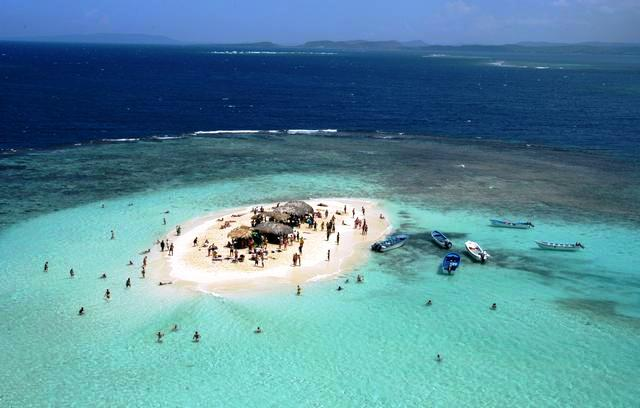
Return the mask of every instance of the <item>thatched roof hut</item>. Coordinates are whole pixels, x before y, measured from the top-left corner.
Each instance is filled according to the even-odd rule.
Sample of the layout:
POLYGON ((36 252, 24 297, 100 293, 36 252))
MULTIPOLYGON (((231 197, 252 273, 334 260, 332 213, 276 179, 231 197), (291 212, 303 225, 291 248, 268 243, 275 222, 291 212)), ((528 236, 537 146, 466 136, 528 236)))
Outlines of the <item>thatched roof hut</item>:
POLYGON ((271 235, 280 236, 289 234, 293 233, 293 228, 287 225, 279 223, 273 222, 263 222, 254 227, 254 230, 266 235, 271 235))
POLYGON ((285 223, 289 221, 290 216, 288 213, 284 212, 279 212, 272 211, 268 212, 265 212, 264 214, 266 218, 272 221, 281 223, 285 223))
POLYGON ((299 217, 302 217, 309 214, 313 214, 314 210, 312 206, 303 201, 289 201, 283 205, 273 209, 273 212, 285 213, 299 217))
POLYGON ((250 227, 242 225, 236 228, 229 232, 228 237, 232 239, 246 239, 251 238, 253 231, 250 227))

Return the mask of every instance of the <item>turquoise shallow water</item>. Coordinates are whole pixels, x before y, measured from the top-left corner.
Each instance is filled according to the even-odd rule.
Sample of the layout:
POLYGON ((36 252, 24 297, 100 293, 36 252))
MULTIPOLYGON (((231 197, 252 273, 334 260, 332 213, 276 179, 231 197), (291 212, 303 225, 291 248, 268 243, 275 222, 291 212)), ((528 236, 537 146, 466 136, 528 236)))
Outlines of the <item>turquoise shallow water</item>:
MULTIPOLYGON (((317 157, 273 163, 267 154, 250 162, 230 160, 226 168, 212 168, 193 153, 202 175, 190 170, 176 176, 170 162, 165 183, 131 188, 123 174, 119 190, 112 186, 104 196, 71 200, 52 193, 47 195, 58 211, 19 217, 0 230, 0 310, 5 318, 1 335, 0 406, 12 406, 429 406, 634 406, 639 397, 640 341, 640 279, 633 257, 637 230, 633 219, 611 224, 612 214, 623 212, 629 201, 597 211, 599 192, 558 189, 540 169, 533 172, 540 188, 510 199, 500 188, 528 176, 536 162, 497 175, 465 161, 477 174, 438 184, 426 162, 406 160, 390 174, 366 157, 388 157, 425 146, 370 147, 371 154, 361 153, 351 141, 335 142, 317 157), (365 285, 346 284, 344 292, 335 292, 337 281, 307 285, 301 298, 286 290, 257 295, 244 294, 224 298, 158 285, 152 270, 144 281, 125 263, 130 259, 140 263, 139 253, 174 225, 208 212, 260 202, 311 196, 347 196, 379 199, 397 229, 413 234, 410 243, 398 251, 372 256, 354 272, 366 275, 365 285), (489 264, 477 265, 464 256, 461 270, 452 278, 436 273, 443 253, 428 241, 428 232, 437 228, 450 234, 458 250, 466 239, 477 240, 494 256, 489 264), (533 218, 535 230, 517 231, 488 227, 488 219, 497 215, 515 218, 524 214, 533 218), (582 241, 587 249, 578 253, 559 253, 537 250, 534 239, 582 241), (540 201, 582 203, 579 217, 569 206, 540 207, 540 201), (162 345, 155 342, 154 332, 167 331, 176 322, 182 330, 167 334, 162 345), (200 344, 190 342, 194 329, 204 336, 200 344), (114 293, 109 304, 101 297, 107 287, 114 293), (125 291, 123 281, 131 275, 134 287, 125 291), (43 260, 50 260, 50 273, 42 273, 43 260), (266 330, 261 336, 251 333, 258 324, 266 330), (88 310, 85 317, 75 315, 82 304, 88 310), (169 210, 167 227, 161 224, 164 210, 169 210), (67 277, 70 266, 77 272, 74 280, 67 277), (442 364, 433 361, 437 352, 444 356, 442 364), (116 230, 117 240, 109 240, 109 230, 116 230), (97 278, 104 271, 110 276, 106 281, 97 278), (431 308, 423 305, 427 298, 434 300, 431 308), (488 310, 497 301, 498 311, 488 310)), ((143 161, 151 168, 161 167, 143 159, 176 151, 174 144, 132 145, 128 160, 117 145, 107 153, 122 155, 122 169, 143 161)), ((77 159, 89 160, 97 152, 90 146, 66 155, 37 156, 42 167, 55 166, 77 174, 77 159)), ((263 139, 225 140, 227 152, 249 146, 263 146, 263 139)), ((280 150, 296 149, 295 140, 280 145, 280 150)), ((593 174, 606 178, 612 175, 595 167, 593 174)), ((16 195, 43 194, 25 188, 16 195)), ((203 150, 217 141, 201 140, 203 150)), ((83 179, 75 179, 76 187, 83 189, 83 179)), ((326 143, 312 138, 307 143, 326 143)))

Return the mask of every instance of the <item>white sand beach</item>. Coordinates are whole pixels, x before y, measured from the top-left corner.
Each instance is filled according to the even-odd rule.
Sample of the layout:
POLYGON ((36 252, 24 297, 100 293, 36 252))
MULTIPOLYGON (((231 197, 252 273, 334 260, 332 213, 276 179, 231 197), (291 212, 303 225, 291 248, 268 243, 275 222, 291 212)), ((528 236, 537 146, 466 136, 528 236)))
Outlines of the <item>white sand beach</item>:
POLYGON ((369 245, 391 231, 391 225, 375 202, 364 200, 333 198, 321 198, 304 201, 314 208, 316 228, 304 223, 294 229, 294 234, 304 242, 299 266, 293 266, 293 255, 299 252, 300 241, 295 240, 286 246, 273 243, 267 243, 263 264, 261 256, 257 266, 248 248, 237 249, 240 257, 244 254, 244 262, 237 261, 234 253, 226 245, 230 240, 229 233, 240 226, 251 226, 252 216, 262 208, 267 212, 275 208, 279 203, 259 204, 244 208, 221 211, 182 224, 180 236, 174 229, 163 238, 174 245, 173 255, 169 255, 168 249, 161 253, 159 245, 154 246, 148 267, 163 281, 191 287, 197 290, 219 294, 251 290, 259 291, 276 287, 301 285, 316 281, 334 278, 346 272, 354 265, 365 260, 368 255, 369 245), (324 226, 335 216, 335 230, 328 239, 324 226), (365 221, 369 229, 365 235, 360 227, 356 228, 356 220, 365 221), (215 261, 208 250, 211 244, 217 246, 215 261), (198 238, 198 244, 194 245, 194 238, 198 238))

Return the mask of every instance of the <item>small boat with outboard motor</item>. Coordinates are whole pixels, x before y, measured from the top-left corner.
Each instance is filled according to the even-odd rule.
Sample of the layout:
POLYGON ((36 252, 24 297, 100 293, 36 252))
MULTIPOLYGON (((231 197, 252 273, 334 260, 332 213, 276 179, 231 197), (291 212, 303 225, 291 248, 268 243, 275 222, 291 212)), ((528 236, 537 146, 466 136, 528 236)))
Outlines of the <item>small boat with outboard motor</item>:
POLYGON ((388 237, 381 241, 376 242, 370 246, 372 250, 378 252, 384 252, 401 247, 405 244, 409 237, 409 235, 405 234, 395 234, 388 237))
POLYGON ((579 242, 571 243, 556 243, 547 241, 537 240, 536 243, 540 248, 544 249, 564 251, 576 251, 584 248, 583 244, 579 242))
POLYGON ((459 254, 455 253, 449 253, 443 258, 442 265, 442 272, 446 274, 453 274, 461 264, 461 258, 459 254))
POLYGON ((471 258, 484 264, 490 256, 485 250, 481 248, 479 244, 473 241, 465 241, 465 247, 471 258))
POLYGON ((528 221, 511 221, 507 220, 491 219, 491 226, 498 227, 506 228, 521 229, 529 229, 535 227, 532 223, 528 221))
POLYGON ((441 232, 436 230, 435 230, 431 232, 431 237, 434 242, 439 246, 446 249, 450 249, 453 245, 451 241, 441 232))

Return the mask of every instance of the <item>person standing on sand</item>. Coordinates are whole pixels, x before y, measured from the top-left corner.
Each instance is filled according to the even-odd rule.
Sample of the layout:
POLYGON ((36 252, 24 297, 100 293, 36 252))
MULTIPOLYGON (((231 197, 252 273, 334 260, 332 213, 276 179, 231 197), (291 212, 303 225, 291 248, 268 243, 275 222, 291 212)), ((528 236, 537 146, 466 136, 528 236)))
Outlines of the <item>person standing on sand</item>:
POLYGON ((336 236, 336 244, 339 245, 340 241, 340 233, 338 232, 336 236))
POLYGON ((356 217, 355 216, 355 206, 352 210, 352 218, 356 217))
POLYGON ((301 238, 299 241, 299 252, 302 253, 304 244, 304 238, 301 238))
POLYGON ((327 261, 330 261, 330 250, 331 249, 327 250, 327 261))
POLYGON ((343 211, 346 216, 347 213, 347 207, 348 206, 344 205, 344 211, 343 211))
POLYGON ((143 266, 141 270, 141 274, 143 279, 145 278, 146 270, 147 269, 143 266))
POLYGON ((164 252, 165 247, 165 243, 163 239, 161 242, 160 240, 160 244, 161 252, 164 252))
POLYGON ((174 245, 172 242, 169 247, 168 255, 171 256, 173 256, 174 246, 174 245))
POLYGON ((143 261, 143 267, 146 267, 147 265, 147 256, 144 256, 143 261))
POLYGON ((198 239, 196 236, 193 241, 193 247, 196 247, 198 244, 198 239))
POLYGON ((300 254, 302 253, 298 254, 298 266, 302 266, 301 265, 302 254, 300 254))
POLYGON ((365 209, 363 205, 362 207, 362 214, 364 217, 365 213, 365 209))
POLYGON ((298 253, 294 253, 292 258, 293 264, 293 266, 296 266, 297 262, 298 253))

